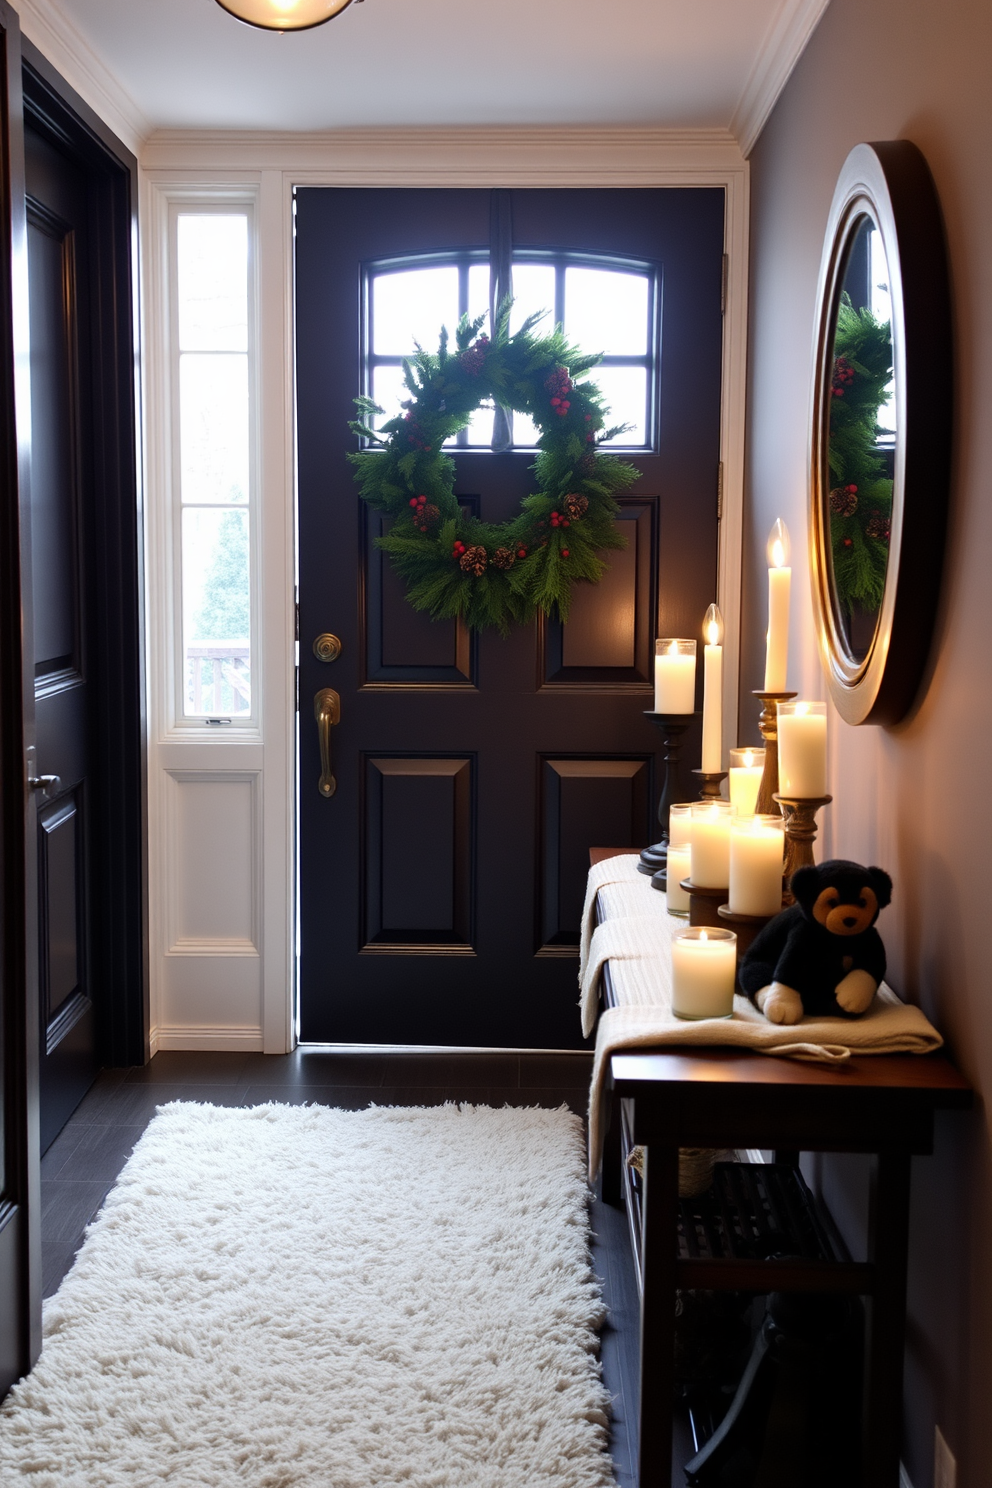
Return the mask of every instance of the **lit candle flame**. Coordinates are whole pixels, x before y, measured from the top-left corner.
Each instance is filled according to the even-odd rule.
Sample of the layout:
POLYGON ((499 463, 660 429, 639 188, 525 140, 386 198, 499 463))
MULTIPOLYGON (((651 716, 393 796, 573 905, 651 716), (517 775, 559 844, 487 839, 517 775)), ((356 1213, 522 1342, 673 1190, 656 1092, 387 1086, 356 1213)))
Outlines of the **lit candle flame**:
POLYGON ((706 932, 705 929, 700 932, 699 941, 701 942, 705 942, 709 939, 706 932))
POLYGON ((753 751, 747 749, 744 756, 744 768, 752 768, 754 763, 754 758, 753 751))
POLYGON ((721 612, 716 604, 710 604, 704 617, 703 630, 708 646, 722 646, 724 635, 724 624, 721 612))
POLYGON ((809 702, 801 701, 796 703, 794 712, 798 716, 806 716, 809 711, 809 702))
POLYGON ((668 649, 667 654, 670 656, 678 656, 678 645, 677 641, 673 639, 668 649))
POLYGON ((778 569, 789 566, 790 558, 790 541, 788 531, 784 522, 779 517, 774 524, 769 535, 766 549, 769 566, 778 569))

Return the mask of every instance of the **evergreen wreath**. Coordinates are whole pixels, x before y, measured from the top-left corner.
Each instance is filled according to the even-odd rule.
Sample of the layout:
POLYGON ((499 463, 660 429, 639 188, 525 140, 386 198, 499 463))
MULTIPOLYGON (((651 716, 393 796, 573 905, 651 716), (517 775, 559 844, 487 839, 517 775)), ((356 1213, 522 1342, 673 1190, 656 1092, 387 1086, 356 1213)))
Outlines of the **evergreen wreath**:
POLYGON ((893 371, 890 322, 877 320, 868 308, 855 310, 845 292, 839 307, 835 335, 829 428, 830 530, 836 594, 850 616, 856 608, 872 613, 880 608, 888 561, 893 483, 886 473, 884 459, 878 450, 878 410, 890 398, 886 389, 893 371))
POLYGON ((411 395, 403 404, 404 412, 374 431, 370 416, 383 411, 368 398, 355 399, 362 417, 349 426, 374 448, 350 454, 363 500, 393 521, 387 534, 376 539, 406 584, 409 602, 438 620, 460 616, 476 631, 494 626, 506 635, 511 622, 527 622, 537 611, 567 619, 573 581, 597 582, 607 567, 599 552, 626 546, 613 521, 619 509, 615 497, 639 477, 633 466, 599 450, 598 443, 622 431, 622 426, 606 429, 602 396, 594 383, 578 380, 598 362, 599 356, 584 356, 568 343, 560 326, 546 336, 535 335, 536 314, 511 337, 507 302, 498 315, 492 341, 480 331, 486 316, 459 322, 453 351, 443 327, 437 355, 421 350, 404 362, 404 382, 411 395), (455 462, 441 447, 468 423, 473 412, 489 400, 507 409, 528 413, 540 431, 535 469, 537 491, 526 497, 516 518, 503 524, 484 523, 462 509, 454 493, 455 462))

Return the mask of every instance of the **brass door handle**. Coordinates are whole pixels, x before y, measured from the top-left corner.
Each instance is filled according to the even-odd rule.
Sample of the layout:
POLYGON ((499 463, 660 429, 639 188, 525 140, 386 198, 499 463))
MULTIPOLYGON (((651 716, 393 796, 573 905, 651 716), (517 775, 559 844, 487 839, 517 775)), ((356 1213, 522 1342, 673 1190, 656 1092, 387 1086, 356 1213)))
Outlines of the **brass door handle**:
POLYGON ((46 799, 51 799, 57 794, 61 785, 60 776, 52 774, 37 776, 29 776, 26 783, 30 789, 41 791, 46 799))
POLYGON ((331 730, 340 720, 340 696, 333 688, 323 688, 316 693, 314 699, 314 712, 317 723, 321 763, 321 772, 318 788, 323 797, 330 797, 336 792, 336 781, 332 768, 331 730))

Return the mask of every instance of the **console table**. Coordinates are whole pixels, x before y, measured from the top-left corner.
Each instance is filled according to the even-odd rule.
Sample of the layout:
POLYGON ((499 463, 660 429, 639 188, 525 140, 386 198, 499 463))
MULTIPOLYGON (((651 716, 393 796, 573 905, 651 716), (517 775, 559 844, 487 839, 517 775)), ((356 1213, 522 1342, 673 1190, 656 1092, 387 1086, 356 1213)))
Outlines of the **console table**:
MULTIPOLYGON (((911 1157, 932 1153, 935 1110, 970 1106, 972 1093, 963 1077, 940 1055, 855 1056, 839 1068, 715 1047, 696 1050, 639 1050, 613 1054, 609 1074, 611 1120, 604 1163, 604 1199, 617 1203, 625 1191, 641 1296, 639 1439, 639 1488, 668 1488, 671 1483, 676 1289, 830 1292, 856 1294, 867 1299, 862 1444, 862 1488, 899 1488, 911 1157), (777 1161, 797 1162, 801 1151, 858 1152, 874 1155, 866 1262, 803 1259, 752 1260, 679 1257, 677 1241, 679 1147, 775 1149, 777 1161), (641 1195, 626 1178, 623 1146, 643 1145, 646 1157, 641 1195)), ((609 964, 603 990, 610 1001, 609 964)), ((613 854, 597 849, 595 861, 613 854)))

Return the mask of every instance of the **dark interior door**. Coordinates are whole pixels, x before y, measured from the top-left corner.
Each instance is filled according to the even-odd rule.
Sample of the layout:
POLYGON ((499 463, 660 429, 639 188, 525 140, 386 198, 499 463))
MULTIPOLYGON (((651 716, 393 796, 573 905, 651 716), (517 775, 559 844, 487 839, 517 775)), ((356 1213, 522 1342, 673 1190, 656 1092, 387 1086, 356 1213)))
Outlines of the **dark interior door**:
POLYGON ((85 359, 90 340, 85 288, 89 279, 86 181, 78 167, 30 127, 25 137, 27 199, 32 447, 31 494, 32 599, 36 730, 35 776, 53 777, 38 798, 39 995, 40 999, 42 1151, 49 1145, 94 1079, 98 1066, 96 1022, 88 960, 90 933, 90 816, 89 660, 85 616, 91 607, 84 544, 85 486, 90 478, 86 435, 91 427, 85 359))
POLYGON ((22 527, 20 503, 28 487, 27 384, 14 373, 27 354, 23 315, 17 314, 27 294, 20 42, 15 14, 0 0, 0 323, 0 1397, 33 1365, 41 1346, 41 1265, 37 1066, 38 1036, 34 997, 34 897, 29 887, 33 866, 34 839, 26 824, 25 738, 31 722, 33 679, 25 674, 22 650, 22 527))
MULTIPOLYGON (((590 845, 642 846, 650 839, 660 739, 643 713, 652 707, 653 642, 657 634, 695 634, 715 593, 721 356, 722 190, 501 192, 498 213, 490 191, 306 189, 297 191, 296 264, 299 486, 301 1032, 303 1040, 558 1048, 580 1046, 576 980, 578 928, 590 845), (560 264, 625 262, 649 266, 656 293, 656 375, 641 448, 630 456, 642 477, 622 503, 620 522, 629 542, 600 585, 581 586, 567 626, 552 621, 478 637, 415 613, 373 540, 380 526, 359 502, 346 452, 356 446, 347 426, 363 377, 364 293, 377 264, 447 253, 505 262, 508 253, 560 264), (340 693, 340 724, 332 731, 337 794, 323 799, 313 698, 325 686, 340 693), (342 639, 340 659, 322 664, 311 645, 325 631, 342 639)), ((458 448, 456 492, 488 521, 507 520, 531 487, 534 451, 458 448)))

